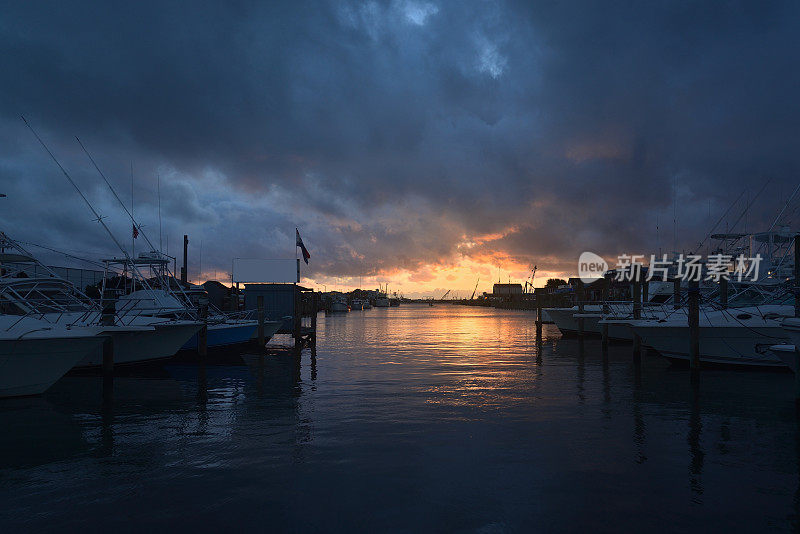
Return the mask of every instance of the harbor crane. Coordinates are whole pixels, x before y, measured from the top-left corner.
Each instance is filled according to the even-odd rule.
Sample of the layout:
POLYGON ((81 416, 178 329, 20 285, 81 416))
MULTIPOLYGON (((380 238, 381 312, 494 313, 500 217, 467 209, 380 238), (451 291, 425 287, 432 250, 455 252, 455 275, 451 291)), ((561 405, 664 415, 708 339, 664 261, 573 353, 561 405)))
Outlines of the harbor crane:
POLYGON ((472 294, 470 298, 470 300, 473 300, 475 296, 476 290, 477 292, 478 285, 480 281, 480 277, 478 277, 475 287, 472 294))
POLYGON ((450 294, 451 290, 447 290, 447 292, 442 296, 440 300, 443 300, 450 294))
POLYGON ((536 264, 529 279, 525 281, 525 285, 524 292, 527 293, 529 288, 533 291, 533 279, 534 281, 536 271, 538 266, 536 264))

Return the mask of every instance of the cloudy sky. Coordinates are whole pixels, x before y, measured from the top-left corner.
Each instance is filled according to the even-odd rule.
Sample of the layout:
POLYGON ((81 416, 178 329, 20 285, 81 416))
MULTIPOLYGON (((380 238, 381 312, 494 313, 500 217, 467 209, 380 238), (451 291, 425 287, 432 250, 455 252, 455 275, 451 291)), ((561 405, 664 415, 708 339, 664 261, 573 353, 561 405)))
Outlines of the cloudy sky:
POLYGON ((125 245, 130 243, 131 226, 76 141, 78 136, 128 204, 133 173, 134 213, 153 242, 159 238, 157 183, 160 179, 163 244, 174 256, 184 233, 190 236, 190 278, 202 278, 228 277, 233 257, 294 258, 294 229, 298 226, 312 255, 306 282, 338 287, 385 283, 410 295, 432 295, 451 289, 470 294, 479 276, 484 291, 499 277, 521 280, 538 264, 537 286, 548 276, 574 274, 579 253, 587 249, 606 255, 692 249, 737 198, 718 230, 768 227, 799 181, 800 3, 699 2, 299 1, 287 2, 151 3, 2 2, 0 21, 0 193, 0 225, 16 238, 94 258, 114 253, 114 246, 20 118, 26 116, 125 245))

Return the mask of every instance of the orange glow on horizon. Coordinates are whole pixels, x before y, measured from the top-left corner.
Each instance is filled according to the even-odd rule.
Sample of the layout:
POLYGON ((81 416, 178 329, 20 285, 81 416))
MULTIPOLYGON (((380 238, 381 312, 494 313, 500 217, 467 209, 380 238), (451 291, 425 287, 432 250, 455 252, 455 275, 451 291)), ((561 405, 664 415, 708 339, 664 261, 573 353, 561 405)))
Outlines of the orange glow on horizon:
MULTIPOLYGON (((507 257, 494 257, 489 261, 485 258, 476 259, 464 258, 449 265, 426 265, 414 270, 399 269, 383 271, 379 274, 362 277, 335 277, 317 276, 310 279, 302 279, 305 285, 323 289, 347 292, 359 288, 359 282, 362 289, 375 289, 382 285, 388 284, 390 294, 396 292, 410 298, 424 298, 428 297, 441 298, 446 291, 450 290, 448 297, 469 298, 478 281, 476 295, 492 291, 493 284, 499 282, 523 283, 530 278, 531 270, 527 265, 507 257)), ((534 287, 543 287, 548 278, 563 278, 568 275, 562 272, 537 269, 534 282, 534 287)))
MULTIPOLYGON (((500 232, 471 236, 463 236, 462 241, 455 247, 456 251, 453 257, 437 262, 405 268, 378 269, 377 274, 342 276, 320 274, 305 276, 301 264, 301 284, 319 291, 336 291, 347 292, 357 289, 371 290, 388 285, 389 292, 411 298, 440 298, 449 290, 448 298, 469 298, 477 284, 476 296, 492 291, 493 283, 524 283, 529 280, 534 265, 538 265, 533 283, 534 287, 543 287, 549 278, 565 278, 572 276, 573 270, 558 270, 558 266, 564 266, 564 262, 554 257, 543 257, 536 260, 515 257, 503 252, 492 250, 486 246, 520 230, 516 227, 510 227, 500 232), (552 266, 548 270, 544 265, 552 266)), ((204 271, 198 280, 217 280, 230 287, 230 273, 204 271)), ((354 258, 359 256, 356 251, 350 250, 354 258)), ((197 284, 196 279, 190 281, 197 284)))

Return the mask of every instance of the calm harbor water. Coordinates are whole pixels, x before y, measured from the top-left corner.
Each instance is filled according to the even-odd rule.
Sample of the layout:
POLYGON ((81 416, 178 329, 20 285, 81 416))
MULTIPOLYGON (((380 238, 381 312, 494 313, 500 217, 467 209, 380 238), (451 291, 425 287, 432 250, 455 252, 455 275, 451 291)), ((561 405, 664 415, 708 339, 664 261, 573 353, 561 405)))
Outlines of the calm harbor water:
POLYGON ((796 529, 800 504, 800 429, 794 412, 791 374, 705 370, 697 390, 690 386, 687 372, 655 356, 645 356, 640 369, 633 366, 630 345, 613 346, 605 364, 597 341, 562 340, 554 326, 546 324, 541 348, 536 347, 533 315, 524 312, 444 305, 408 306, 321 317, 317 354, 305 351, 300 362, 285 354, 266 356, 263 368, 249 357, 250 365, 167 364, 161 369, 115 378, 113 400, 103 405, 101 377, 66 376, 43 397, 0 401, 0 530, 138 530, 171 524, 182 530, 213 531, 239 524, 252 529, 278 531, 545 531, 691 530, 780 531, 796 529))

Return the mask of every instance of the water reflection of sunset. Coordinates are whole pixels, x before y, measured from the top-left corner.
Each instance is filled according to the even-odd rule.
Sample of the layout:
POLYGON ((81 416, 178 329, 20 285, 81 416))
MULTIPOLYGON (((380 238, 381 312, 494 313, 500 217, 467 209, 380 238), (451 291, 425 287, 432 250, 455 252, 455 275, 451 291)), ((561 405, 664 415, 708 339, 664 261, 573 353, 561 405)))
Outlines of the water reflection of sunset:
POLYGON ((535 385, 539 373, 533 316, 528 312, 503 311, 491 309, 438 304, 433 307, 422 305, 405 305, 389 311, 374 309, 365 314, 351 313, 347 317, 327 325, 324 335, 358 340, 354 350, 366 359, 352 371, 356 381, 368 379, 360 373, 369 373, 369 378, 383 381, 402 381, 408 387, 415 388, 421 403, 432 406, 470 408, 480 410, 496 410, 517 402, 525 403, 527 396, 514 395, 513 385, 523 379, 535 385), (372 354, 385 344, 396 348, 390 356, 373 361, 372 354), (392 313, 391 322, 383 319, 384 313, 392 313), (372 375, 378 368, 381 376, 372 375), (326 330, 335 325, 335 330, 326 330))

